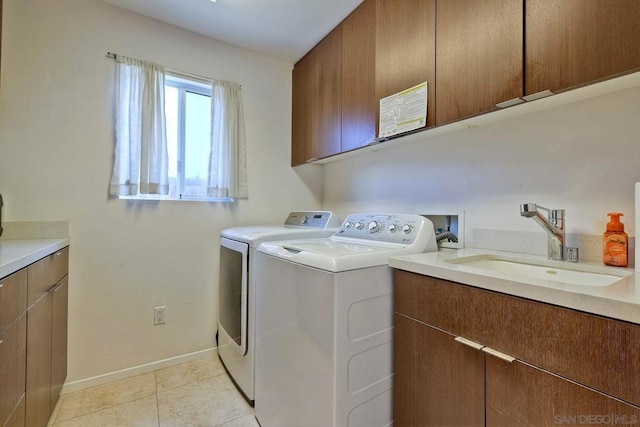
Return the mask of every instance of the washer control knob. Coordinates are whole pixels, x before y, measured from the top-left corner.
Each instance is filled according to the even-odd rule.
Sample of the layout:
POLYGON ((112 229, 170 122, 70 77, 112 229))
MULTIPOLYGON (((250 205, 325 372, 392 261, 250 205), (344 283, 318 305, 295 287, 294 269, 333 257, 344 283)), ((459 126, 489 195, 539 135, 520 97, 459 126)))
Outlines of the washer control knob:
POLYGON ((402 232, 405 234, 410 234, 413 230, 414 227, 412 225, 406 224, 402 227, 402 232))
POLYGON ((348 229, 352 229, 354 226, 355 225, 351 222, 349 221, 345 223, 345 228, 348 229))
POLYGON ((358 221, 355 225, 355 229, 358 230, 359 230, 363 229, 364 225, 363 223, 359 222, 358 221))
POLYGON ((380 223, 376 221, 372 221, 368 223, 367 228, 370 234, 371 232, 372 234, 377 232, 380 231, 381 227, 380 223))
POLYGON ((307 217, 306 215, 304 216, 300 219, 300 224, 303 225, 308 223, 309 221, 308 215, 307 217))
POLYGON ((388 226, 388 230, 390 233, 394 233, 398 231, 399 229, 399 225, 394 223, 388 226))

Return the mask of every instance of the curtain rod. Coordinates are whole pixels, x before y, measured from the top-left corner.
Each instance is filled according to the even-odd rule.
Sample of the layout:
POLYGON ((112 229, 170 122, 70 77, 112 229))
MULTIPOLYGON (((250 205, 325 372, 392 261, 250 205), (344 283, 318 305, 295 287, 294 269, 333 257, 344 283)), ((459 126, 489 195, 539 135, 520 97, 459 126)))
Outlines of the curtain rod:
MULTIPOLYGON (((171 73, 176 75, 179 77, 185 77, 210 83, 215 80, 210 77, 204 76, 199 75, 171 69, 167 68, 166 70, 171 73)), ((112 52, 107 52, 105 56, 112 59, 116 59, 117 54, 112 52)))

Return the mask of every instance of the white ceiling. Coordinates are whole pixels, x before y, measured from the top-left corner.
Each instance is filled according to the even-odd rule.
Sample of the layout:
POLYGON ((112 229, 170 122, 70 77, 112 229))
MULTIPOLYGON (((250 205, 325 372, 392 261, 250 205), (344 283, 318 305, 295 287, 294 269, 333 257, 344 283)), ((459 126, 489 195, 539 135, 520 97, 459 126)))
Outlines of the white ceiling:
POLYGON ((360 4, 363 0, 217 0, 215 3, 209 0, 102 0, 108 3, 235 45, 294 63, 299 59, 360 4))

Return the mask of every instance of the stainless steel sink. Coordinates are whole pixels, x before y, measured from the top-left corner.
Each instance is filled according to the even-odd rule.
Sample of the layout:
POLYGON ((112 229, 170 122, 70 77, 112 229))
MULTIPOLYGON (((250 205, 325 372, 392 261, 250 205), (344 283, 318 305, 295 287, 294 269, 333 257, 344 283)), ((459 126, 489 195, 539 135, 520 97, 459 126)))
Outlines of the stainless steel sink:
POLYGON ((633 273, 609 267, 580 264, 574 264, 558 261, 529 259, 525 258, 488 254, 477 255, 450 259, 445 262, 474 269, 514 276, 532 278, 574 285, 597 287, 608 286, 633 273))

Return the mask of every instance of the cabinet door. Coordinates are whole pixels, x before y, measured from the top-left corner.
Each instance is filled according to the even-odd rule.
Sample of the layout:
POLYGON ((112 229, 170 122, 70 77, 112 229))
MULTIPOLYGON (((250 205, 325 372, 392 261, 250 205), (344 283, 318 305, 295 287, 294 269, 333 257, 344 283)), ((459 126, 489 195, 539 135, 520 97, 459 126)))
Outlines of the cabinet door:
POLYGON ((543 426, 574 425, 625 425, 636 424, 640 418, 640 408, 628 404, 583 386, 516 360, 510 363, 492 356, 486 355, 486 398, 487 402, 486 425, 491 427, 498 426, 510 427, 518 425, 543 426))
POLYGON ((310 160, 319 159, 340 153, 341 147, 342 120, 341 113, 342 87, 341 83, 342 75, 342 30, 339 26, 327 36, 296 64, 293 71, 292 128, 292 166, 300 165, 310 160))
POLYGON ((49 292, 37 301, 27 312, 27 365, 26 388, 26 421, 28 427, 43 427, 47 424, 50 414, 51 357, 51 293, 49 292))
POLYGON ((342 88, 341 80, 342 76, 342 32, 340 26, 334 30, 314 48, 314 79, 312 100, 313 104, 312 148, 311 152, 312 158, 318 159, 341 153, 342 114, 341 116, 342 88))
POLYGON ((312 157, 311 153, 313 113, 312 102, 312 91, 313 67, 314 63, 313 56, 310 52, 295 64, 292 75, 292 140, 291 165, 295 166, 303 164, 312 157))
POLYGON ((26 326, 27 318, 25 313, 0 334, 0 425, 3 425, 9 417, 23 395, 25 390, 25 365, 26 343, 26 326))
POLYGON ((436 123, 440 125, 495 109, 496 104, 523 96, 523 4, 521 0, 449 0, 438 2, 437 25, 437 88, 436 123))
POLYGON ((344 152, 364 146, 368 141, 376 137, 376 122, 377 102, 375 96, 375 40, 376 28, 375 24, 376 0, 366 0, 343 21, 342 28, 343 46, 342 69, 342 140, 341 151, 344 152))
POLYGON ((380 99, 427 81, 428 88, 427 126, 433 126, 435 122, 436 107, 435 98, 435 69, 436 55, 435 46, 436 0, 378 0, 376 14, 376 57, 375 64, 376 92, 376 110, 379 118, 379 103, 380 99))
POLYGON ((436 426, 453 425, 484 426, 484 353, 455 341, 453 335, 396 314, 396 322, 394 330, 394 421, 395 426, 407 425, 436 426))
POLYGON ((68 275, 51 291, 52 295, 52 304, 51 327, 52 340, 51 361, 51 397, 50 407, 52 411, 54 408, 67 375, 67 330, 68 308, 68 275))
POLYGON ((526 50, 525 61, 526 77, 525 90, 527 95, 549 89, 554 92, 584 84, 634 70, 640 67, 640 33, 638 27, 640 20, 640 2, 635 0, 526 0, 526 50))

